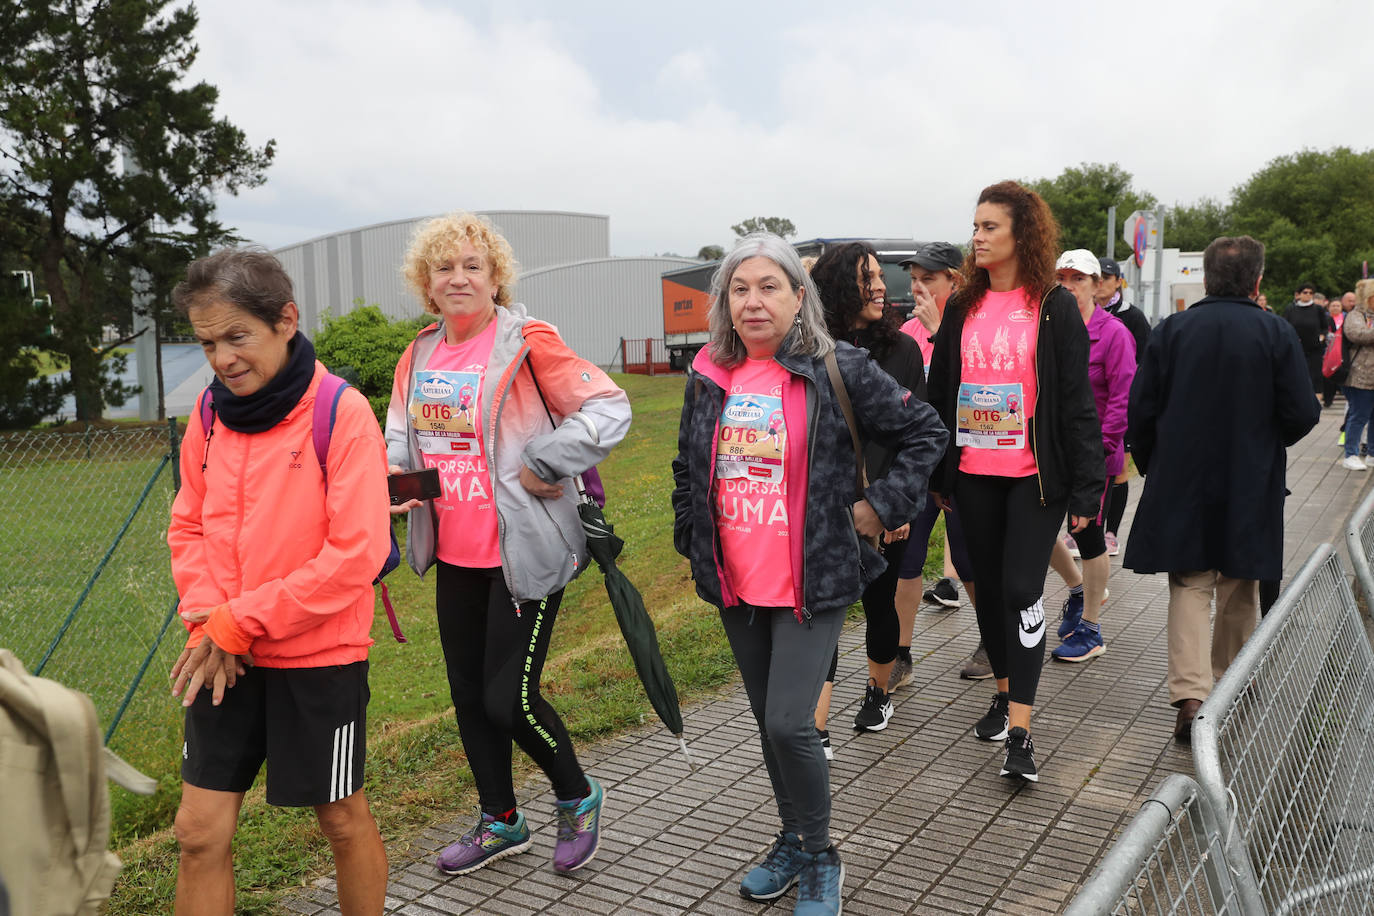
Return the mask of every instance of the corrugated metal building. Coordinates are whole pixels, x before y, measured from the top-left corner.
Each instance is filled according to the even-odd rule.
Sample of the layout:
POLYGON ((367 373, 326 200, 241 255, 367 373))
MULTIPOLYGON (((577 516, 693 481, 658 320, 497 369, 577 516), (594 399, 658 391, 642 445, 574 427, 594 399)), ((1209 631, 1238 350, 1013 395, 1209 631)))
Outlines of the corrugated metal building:
POLYGON ((694 259, 667 257, 640 257, 636 258, 604 258, 551 266, 523 273, 516 288, 516 298, 528 305, 531 314, 555 325, 565 341, 580 355, 605 367, 619 360, 619 339, 662 338, 663 332, 661 275, 665 271, 700 262, 694 259))
MULTIPOLYGON (((605 366, 618 357, 618 339, 660 337, 662 333, 660 276, 663 271, 697 262, 689 257, 609 257, 609 216, 555 211, 481 211, 509 241, 521 267, 514 297, 528 306, 532 315, 554 322, 569 345, 583 356, 605 366)), ((321 326, 325 315, 342 316, 358 304, 376 304, 392 318, 419 315, 420 306, 400 276, 403 256, 417 227, 432 217, 427 216, 376 224, 316 238, 274 251, 293 280, 303 326, 309 334, 321 326)))

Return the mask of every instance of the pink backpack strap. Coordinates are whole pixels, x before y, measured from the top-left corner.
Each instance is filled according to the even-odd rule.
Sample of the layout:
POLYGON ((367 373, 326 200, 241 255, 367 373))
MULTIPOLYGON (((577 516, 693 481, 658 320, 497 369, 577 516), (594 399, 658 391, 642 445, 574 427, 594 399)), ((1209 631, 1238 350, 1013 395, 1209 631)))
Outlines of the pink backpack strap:
MULTIPOLYGON (((312 441, 327 491, 328 487, 327 460, 333 427, 337 417, 338 405, 344 391, 349 385, 344 379, 332 373, 326 373, 317 390, 312 421, 312 441)), ((393 635, 397 642, 404 643, 408 642, 401 630, 386 584, 378 578, 377 583, 381 585, 383 603, 393 635)))

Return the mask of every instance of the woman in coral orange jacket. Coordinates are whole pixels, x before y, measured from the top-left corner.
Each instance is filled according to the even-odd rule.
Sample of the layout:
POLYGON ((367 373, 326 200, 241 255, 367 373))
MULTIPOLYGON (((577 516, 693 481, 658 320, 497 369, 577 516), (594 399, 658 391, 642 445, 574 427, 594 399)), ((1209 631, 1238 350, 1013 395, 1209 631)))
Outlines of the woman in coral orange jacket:
POLYGON ((316 460, 313 436, 316 396, 327 376, 309 340, 300 332, 290 278, 268 252, 226 250, 191 264, 173 299, 188 317, 216 377, 204 395, 211 407, 191 417, 180 455, 182 485, 174 501, 168 539, 188 644, 172 670, 173 694, 183 694, 186 714, 182 797, 174 828, 180 847, 176 914, 232 914, 234 885, 231 845, 243 796, 266 762, 266 801, 275 805, 313 808, 334 853, 342 914, 381 914, 388 868, 383 845, 363 792, 369 645, 374 601, 372 583, 390 550, 385 453, 382 434, 365 398, 354 389, 341 391, 328 441, 327 461, 316 460))

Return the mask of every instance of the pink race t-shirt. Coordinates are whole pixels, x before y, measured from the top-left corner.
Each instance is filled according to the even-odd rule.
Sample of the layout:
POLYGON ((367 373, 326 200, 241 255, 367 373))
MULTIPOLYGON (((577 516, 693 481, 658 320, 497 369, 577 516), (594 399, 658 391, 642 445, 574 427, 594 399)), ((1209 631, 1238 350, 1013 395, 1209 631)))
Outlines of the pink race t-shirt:
POLYGON ((793 579, 787 494, 790 487, 806 487, 805 419, 784 416, 784 391, 793 381, 790 372, 772 360, 748 360, 733 370, 719 422, 716 442, 713 493, 723 563, 734 592, 743 601, 762 607, 792 607, 797 603, 793 579))
POLYGON ((932 339, 933 333, 917 318, 912 318, 903 324, 900 330, 913 338, 917 343, 922 356, 925 375, 928 379, 933 355, 934 345, 932 339))
POLYGON ((1034 415, 1036 393, 1035 352, 1038 330, 1036 305, 1020 288, 1003 292, 988 291, 966 319, 962 330, 960 383, 956 404, 955 443, 961 447, 959 469, 964 473, 1008 477, 1024 477, 1037 473, 1028 432, 1028 419, 1034 415))
POLYGON ((438 521, 436 558, 448 564, 472 568, 489 568, 501 566, 496 513, 482 430, 481 404, 487 366, 494 341, 496 322, 492 321, 481 334, 454 346, 442 340, 424 367, 416 370, 409 419, 417 434, 423 465, 439 469, 443 493, 433 502, 438 521))

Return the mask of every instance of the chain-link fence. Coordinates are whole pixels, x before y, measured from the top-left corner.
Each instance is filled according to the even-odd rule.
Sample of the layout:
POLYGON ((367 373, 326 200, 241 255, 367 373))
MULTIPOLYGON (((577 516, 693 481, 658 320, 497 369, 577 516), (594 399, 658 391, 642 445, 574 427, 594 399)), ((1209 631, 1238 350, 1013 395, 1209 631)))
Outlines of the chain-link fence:
POLYGON ((174 420, 163 426, 87 430, 82 432, 24 432, 0 436, 0 509, 6 522, 0 537, 0 644, 12 650, 31 670, 89 694, 107 730, 107 740, 137 763, 141 746, 163 748, 180 726, 179 705, 168 696, 165 677, 183 642, 177 637, 158 641, 170 622, 172 636, 179 636, 179 623, 171 622, 175 601, 166 536, 176 468, 177 428, 174 420), (137 691, 132 690, 146 669, 149 673, 137 691))

